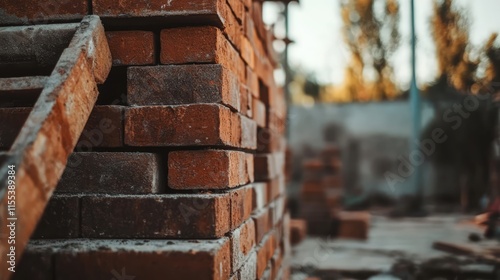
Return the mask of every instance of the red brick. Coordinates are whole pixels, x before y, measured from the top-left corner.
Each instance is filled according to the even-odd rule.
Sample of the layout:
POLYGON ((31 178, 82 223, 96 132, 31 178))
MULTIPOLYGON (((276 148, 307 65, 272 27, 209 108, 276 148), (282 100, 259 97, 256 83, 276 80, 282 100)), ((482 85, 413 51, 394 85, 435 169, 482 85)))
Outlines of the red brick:
POLYGON ((186 27, 166 29, 162 30, 161 35, 161 52, 160 59, 162 64, 210 63, 215 63, 220 64, 235 74, 239 81, 245 81, 245 70, 244 63, 238 53, 228 41, 223 34, 218 28, 210 26, 203 26, 201 27, 186 27))
POLYGON ((174 105, 200 103, 220 103, 239 111, 240 109, 240 88, 236 77, 220 65, 212 64, 206 65, 175 65, 140 67, 130 67, 128 71, 128 94, 127 98, 130 105, 174 105))
POLYGON ((0 121, 0 148, 9 149, 12 145, 15 139, 19 133, 31 110, 31 108, 24 108, 0 108, 0 119, 3 121, 0 121))
POLYGON ((260 243, 262 239, 269 231, 271 227, 270 214, 269 209, 265 208, 253 214, 252 217, 255 223, 256 235, 256 243, 260 243))
POLYGON ((262 209, 267 205, 269 201, 268 194, 268 183, 254 183, 253 186, 252 190, 253 196, 253 207, 254 211, 257 211, 262 209))
POLYGON ((257 249, 257 279, 261 279, 264 275, 265 270, 269 268, 269 262, 271 257, 274 253, 274 251, 272 247, 272 239, 270 234, 266 236, 265 236, 259 245, 257 249))
POLYGON ((259 85, 258 75, 255 73, 253 72, 255 71, 248 66, 246 68, 246 84, 250 92, 254 98, 259 99, 260 94, 259 91, 260 90, 259 85))
POLYGON ((48 238, 52 239, 63 238, 75 238, 79 236, 80 228, 80 198, 77 196, 55 195, 51 197, 48 203, 33 235, 32 238, 48 238))
POLYGON ((178 151, 170 152, 168 158, 168 186, 174 189, 226 189, 247 184, 253 179, 248 172, 247 156, 244 152, 217 150, 195 150, 193 151, 178 151))
POLYGON ((290 222, 291 245, 296 245, 303 241, 306 237, 307 233, 307 223, 305 220, 297 219, 293 219, 290 222))
POLYGON ((121 194, 136 194, 159 193, 164 190, 164 182, 166 178, 162 178, 161 169, 161 159, 159 155, 150 153, 103 152, 92 152, 88 153, 73 153, 68 160, 67 166, 55 191, 65 193, 98 193, 121 194))
POLYGON ((176 280, 195 279, 208 280, 229 279, 230 273, 230 244, 227 238, 215 240, 195 240, 191 241, 175 240, 75 240, 38 243, 42 250, 51 251, 54 255, 54 275, 56 279, 105 279, 118 278, 124 275, 154 280, 164 279, 167 274, 169 279, 176 280))
POLYGON ((232 271, 235 272, 247 261, 255 246, 255 228, 253 220, 249 219, 239 227, 232 232, 230 237, 231 243, 232 267, 232 271))
POLYGON ((271 259, 271 279, 279 279, 278 277, 280 269, 281 269, 283 261, 283 257, 282 253, 278 248, 275 252, 274 256, 271 259))
POLYGON ((130 146, 229 146, 238 147, 239 143, 232 142, 230 118, 232 114, 229 109, 223 106, 214 104, 197 104, 193 105, 173 106, 157 106, 129 108, 125 113, 125 143, 130 146))
POLYGON ((237 124, 233 126, 237 129, 235 133, 241 132, 241 138, 239 142, 241 148, 256 150, 257 146, 257 125, 255 121, 244 116, 238 115, 238 119, 236 120, 237 124))
POLYGON ((253 69, 255 66, 255 56, 254 52, 253 47, 250 42, 246 37, 242 37, 242 39, 241 54, 243 59, 249 67, 253 69))
POLYGON ((284 151, 286 146, 286 142, 284 138, 281 134, 271 131, 266 128, 262 128, 258 127, 257 132, 257 153, 270 153, 278 151, 284 151))
POLYGON ((78 151, 86 152, 95 147, 119 147, 123 146, 123 118, 124 106, 104 106, 100 105, 94 107, 85 127, 76 146, 75 150, 78 151))
POLYGON ((257 271, 257 255, 255 251, 254 252, 253 250, 248 259, 243 265, 238 272, 238 279, 241 280, 254 280, 256 279, 257 271))
POLYGON ((269 181, 268 182, 268 194, 269 200, 273 200, 285 193, 286 184, 285 181, 285 176, 281 175, 269 181))
POLYGON ((63 1, 45 1, 29 0, 25 1, 3 0, 0 5, 0 25, 13 25, 35 23, 43 23, 49 21, 69 21, 83 18, 88 12, 88 5, 87 0, 63 1))
POLYGON ((344 211, 339 213, 338 217, 339 225, 338 234, 338 238, 351 239, 360 239, 364 240, 368 238, 370 219, 370 214, 367 212, 348 212, 344 211))
POLYGON ((113 66, 128 65, 142 65, 153 64, 155 61, 154 38, 153 32, 145 31, 107 31, 106 35, 112 56, 113 66))
POLYGON ((266 126, 266 109, 265 104, 260 101, 259 99, 255 98, 253 98, 253 111, 252 115, 258 126, 262 128, 266 126))
POLYGON ((93 13, 103 17, 118 17, 122 18, 141 17, 151 18, 162 17, 167 21, 167 17, 177 17, 181 16, 186 17, 198 17, 203 16, 207 18, 207 20, 220 20, 213 18, 219 13, 218 8, 218 4, 219 0, 209 0, 187 1, 174 1, 170 3, 159 0, 142 1, 128 0, 123 1, 118 5, 114 0, 92 0, 93 13))
POLYGON ((91 238, 214 238, 221 237, 230 230, 230 194, 213 194, 207 195, 201 194, 175 195, 105 196, 94 196, 82 198, 82 237, 91 238))
POLYGON ((283 174, 284 168, 284 153, 273 153, 271 154, 259 154, 254 157, 255 169, 255 177, 257 181, 264 181, 275 178, 279 175, 283 174))
POLYGON ((253 198, 252 193, 253 185, 249 185, 236 190, 231 192, 231 229, 234 229, 238 227, 245 221, 250 218, 251 212, 252 214, 253 198))

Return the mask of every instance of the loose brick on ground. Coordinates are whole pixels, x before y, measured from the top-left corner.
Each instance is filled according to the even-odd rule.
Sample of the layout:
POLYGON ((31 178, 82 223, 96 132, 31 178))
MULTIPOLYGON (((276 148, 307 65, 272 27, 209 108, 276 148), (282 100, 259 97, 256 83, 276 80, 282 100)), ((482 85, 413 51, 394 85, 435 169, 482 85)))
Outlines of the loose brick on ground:
POLYGON ((147 31, 107 31, 106 35, 112 56, 113 66, 128 65, 142 65, 153 64, 155 61, 154 36, 153 32, 147 31))
POLYGON ((109 152, 91 152, 87 153, 73 153, 68 160, 68 164, 55 191, 65 193, 98 193, 121 194, 136 194, 159 193, 165 189, 165 176, 161 171, 162 167, 160 155, 151 153, 109 152))
POLYGON ((249 157, 244 152, 220 150, 192 150, 190 151, 174 151, 169 153, 168 158, 168 184, 170 188, 177 189, 225 189, 243 185, 251 182, 253 177, 248 166, 253 163, 253 157, 249 157))
POLYGON ((343 211, 339 213, 337 218, 339 226, 338 231, 338 238, 353 239, 359 239, 364 240, 368 238, 370 222, 370 214, 367 212, 351 212, 343 211))
POLYGON ((230 230, 230 194, 176 194, 174 195, 139 195, 117 196, 91 196, 82 198, 82 237, 92 238, 220 238, 230 230))
POLYGON ((240 86, 237 77, 219 64, 206 64, 204 65, 172 65, 141 67, 130 67, 128 70, 128 94, 127 98, 128 104, 141 106, 148 105, 173 105, 203 103, 218 103, 223 104, 238 111, 240 110, 240 86))
POLYGON ((296 245, 303 241, 305 238, 307 234, 307 223, 305 220, 299 219, 293 219, 290 221, 291 245, 296 245))

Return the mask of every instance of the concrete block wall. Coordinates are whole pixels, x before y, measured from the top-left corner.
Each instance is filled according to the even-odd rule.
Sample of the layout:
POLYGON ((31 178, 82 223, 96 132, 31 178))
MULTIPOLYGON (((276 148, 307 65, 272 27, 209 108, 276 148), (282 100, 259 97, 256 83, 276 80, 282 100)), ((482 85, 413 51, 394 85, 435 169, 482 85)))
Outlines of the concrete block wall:
MULTIPOLYGON (((75 151, 70 157, 65 172, 21 261, 13 279, 111 279, 126 275, 142 279, 289 279, 289 220, 285 208, 285 141, 284 136, 286 109, 284 93, 274 82, 273 71, 278 65, 272 46, 273 35, 262 22, 262 2, 245 0, 158 1, 110 0, 48 1, 6 0, 0 3, 0 22, 1 26, 77 21, 87 14, 101 15, 113 59, 113 67, 107 81, 99 88, 100 96, 75 151)), ((30 109, 23 106, 0 108, 0 118, 11 118, 12 122, 0 122, 0 150, 9 147, 30 109)))

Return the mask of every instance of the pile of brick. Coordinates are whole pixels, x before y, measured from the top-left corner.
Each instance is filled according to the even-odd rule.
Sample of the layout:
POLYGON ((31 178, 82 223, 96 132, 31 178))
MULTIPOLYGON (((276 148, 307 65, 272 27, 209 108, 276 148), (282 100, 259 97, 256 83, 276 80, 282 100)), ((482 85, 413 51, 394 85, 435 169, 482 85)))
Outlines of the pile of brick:
MULTIPOLYGON (((272 48, 273 34, 264 25, 262 18, 262 2, 246 0, 156 1, 120 1, 100 0, 57 3, 7 0, 0 3, 0 25, 75 21, 87 14, 98 14, 103 21, 113 59, 113 67, 107 81, 99 88, 100 96, 54 195, 51 199, 16 272, 14 279, 120 279, 124 275, 145 279, 288 279, 289 233, 289 218, 285 212, 284 137, 286 106, 283 91, 274 83, 273 72, 278 63, 272 48)), ((12 108, 0 108, 0 149, 8 149, 31 109, 21 102, 12 108)))
POLYGON ((340 150, 337 145, 329 144, 321 152, 319 158, 308 159, 303 162, 303 181, 300 193, 300 214, 301 218, 307 221, 307 232, 312 235, 324 236, 349 239, 367 239, 369 230, 370 220, 370 214, 364 211, 354 212, 344 211, 342 203, 344 189, 342 177, 342 168, 340 150))
POLYGON ((341 166, 340 151, 338 147, 334 145, 330 145, 323 149, 319 158, 305 160, 303 164, 302 186, 300 196, 300 216, 308 222, 308 233, 315 235, 321 235, 326 236, 332 234, 332 225, 333 220, 338 214, 342 206, 342 196, 343 188, 341 166))

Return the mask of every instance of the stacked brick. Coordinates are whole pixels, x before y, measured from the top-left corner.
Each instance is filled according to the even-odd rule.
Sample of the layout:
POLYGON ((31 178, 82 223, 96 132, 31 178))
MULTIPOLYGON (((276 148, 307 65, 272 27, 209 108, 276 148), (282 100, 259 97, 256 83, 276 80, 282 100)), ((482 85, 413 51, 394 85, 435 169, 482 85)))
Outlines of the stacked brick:
MULTIPOLYGON (((113 68, 106 83, 100 87, 100 96, 75 151, 70 157, 64 174, 49 204, 15 275, 16 279, 112 279, 126 274, 143 279, 289 279, 288 261, 290 250, 289 218, 285 213, 284 137, 286 106, 283 91, 274 83, 273 72, 278 65, 272 47, 273 34, 263 26, 261 1, 241 0, 159 1, 121 1, 119 5, 109 0, 78 1, 59 5, 55 8, 25 0, 20 1, 6 0, 0 7, 7 16, 0 18, 0 25, 73 21, 91 13, 102 17, 113 58, 113 68)), ((13 119, 0 124, 0 148, 9 147, 30 109, 22 107, 0 109, 0 118, 13 119)))
POLYGON ((342 181, 340 151, 337 146, 332 145, 326 147, 321 153, 319 158, 305 160, 303 164, 303 179, 300 197, 300 216, 307 221, 308 234, 325 236, 334 234, 335 227, 334 222, 342 206, 342 197, 343 185, 342 181))

